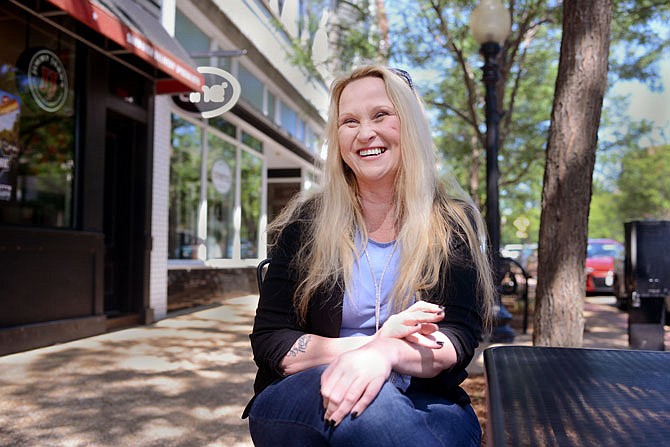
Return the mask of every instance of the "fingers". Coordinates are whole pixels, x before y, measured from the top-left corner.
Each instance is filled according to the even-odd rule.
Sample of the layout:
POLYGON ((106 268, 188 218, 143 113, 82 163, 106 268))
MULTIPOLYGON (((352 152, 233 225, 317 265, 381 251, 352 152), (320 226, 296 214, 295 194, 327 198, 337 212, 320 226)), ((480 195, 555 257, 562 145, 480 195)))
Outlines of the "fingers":
POLYGON ((432 334, 424 335, 418 332, 408 336, 403 339, 406 341, 426 348, 433 349, 441 349, 444 345, 444 341, 436 339, 432 334))
POLYGON ((419 331, 425 335, 429 334, 438 329, 436 323, 444 319, 444 308, 435 305, 430 303, 424 303, 419 306, 416 302, 415 304, 406 310, 397 314, 390 316, 379 331, 379 336, 394 338, 404 338, 411 334, 419 331))
POLYGON ((397 314, 397 315, 402 317, 408 324, 435 322, 441 321, 444 317, 445 308, 429 302, 419 301, 414 304, 404 311, 397 314))
POLYGON ((386 380, 378 378, 369 383, 364 392, 358 400, 352 407, 350 413, 352 418, 355 418, 361 415, 379 393, 386 380))
MULTIPOLYGON (((361 380, 353 382, 341 399, 335 399, 332 397, 327 400, 328 404, 325 409, 325 413, 324 418, 325 422, 333 426, 339 425, 346 416, 350 415, 354 419, 364 412, 377 395, 386 381, 384 378, 378 377, 369 382, 361 380)), ((324 398, 324 404, 327 399, 324 398)))
POLYGON ((438 313, 445 310, 443 306, 425 301, 418 301, 413 304, 406 310, 411 311, 421 311, 429 313, 438 313))
POLYGON ((365 409, 374 398, 388 378, 392 367, 386 353, 378 349, 360 348, 341 355, 327 367, 321 377, 321 393, 323 400, 325 422, 330 425, 337 425, 348 415, 355 411, 359 414, 365 409))
MULTIPOLYGON (((338 425, 345 417, 351 413, 355 405, 357 405, 361 398, 369 393, 367 390, 371 384, 363 380, 357 380, 350 383, 349 387, 341 393, 333 394, 328 399, 324 398, 325 411, 324 420, 328 422, 332 425, 338 425)), ((374 400, 374 395, 370 401, 374 400)))
POLYGON ((417 332, 423 335, 429 335, 439 330, 439 328, 437 324, 431 323, 424 323, 420 325, 420 328, 417 332))

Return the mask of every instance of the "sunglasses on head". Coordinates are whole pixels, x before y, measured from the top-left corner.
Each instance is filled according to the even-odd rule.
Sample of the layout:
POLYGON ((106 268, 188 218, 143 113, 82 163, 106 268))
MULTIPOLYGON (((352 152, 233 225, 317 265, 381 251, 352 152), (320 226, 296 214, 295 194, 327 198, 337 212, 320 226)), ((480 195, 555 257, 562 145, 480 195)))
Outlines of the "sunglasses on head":
POLYGON ((403 79, 412 90, 414 90, 414 85, 412 79, 410 75, 407 71, 401 69, 395 68, 389 68, 389 70, 395 74, 403 79))

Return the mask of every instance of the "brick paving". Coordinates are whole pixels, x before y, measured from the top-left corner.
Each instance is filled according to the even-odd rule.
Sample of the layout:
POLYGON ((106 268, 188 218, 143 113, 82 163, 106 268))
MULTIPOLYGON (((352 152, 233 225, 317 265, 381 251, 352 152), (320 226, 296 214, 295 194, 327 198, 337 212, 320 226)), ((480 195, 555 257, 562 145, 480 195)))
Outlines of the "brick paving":
MULTIPOLYGON (((221 305, 170 317, 150 326, 136 327, 36 350, 0 357, 0 446, 40 447, 44 446, 91 447, 123 446, 252 447, 246 421, 240 419, 240 414, 251 393, 255 367, 251 358, 248 336, 257 300, 256 295, 224 300, 221 305)), ((627 348, 627 315, 616 309, 609 299, 587 298, 585 306, 585 347, 627 348)), ((514 344, 531 344, 530 335, 517 332, 514 344)), ((481 374, 481 366, 476 358, 470 369, 472 374, 481 374)), ((666 349, 670 349, 670 334, 666 326, 666 349)))

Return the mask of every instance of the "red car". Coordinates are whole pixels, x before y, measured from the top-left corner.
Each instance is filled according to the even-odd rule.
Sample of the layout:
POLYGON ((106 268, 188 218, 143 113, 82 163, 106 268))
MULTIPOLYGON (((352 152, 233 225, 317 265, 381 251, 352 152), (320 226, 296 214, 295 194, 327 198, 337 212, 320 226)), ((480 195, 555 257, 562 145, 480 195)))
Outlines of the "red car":
POLYGON ((614 294, 614 288, 616 271, 615 268, 616 261, 624 258, 624 245, 615 240, 611 239, 589 239, 587 248, 586 269, 586 292, 589 294, 601 293, 610 294, 614 294))

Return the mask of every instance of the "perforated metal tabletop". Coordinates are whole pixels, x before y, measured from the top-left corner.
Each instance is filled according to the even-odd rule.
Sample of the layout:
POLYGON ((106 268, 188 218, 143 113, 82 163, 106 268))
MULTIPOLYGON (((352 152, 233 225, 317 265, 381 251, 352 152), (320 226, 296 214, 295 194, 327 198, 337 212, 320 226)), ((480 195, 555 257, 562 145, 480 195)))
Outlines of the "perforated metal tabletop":
POLYGON ((654 446, 670 445, 670 352, 517 346, 500 346, 487 349, 484 353, 485 370, 487 381, 488 415, 487 428, 488 446, 654 446))

